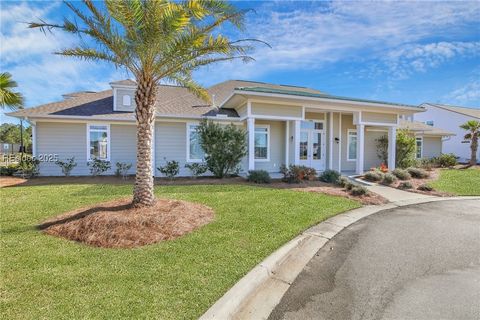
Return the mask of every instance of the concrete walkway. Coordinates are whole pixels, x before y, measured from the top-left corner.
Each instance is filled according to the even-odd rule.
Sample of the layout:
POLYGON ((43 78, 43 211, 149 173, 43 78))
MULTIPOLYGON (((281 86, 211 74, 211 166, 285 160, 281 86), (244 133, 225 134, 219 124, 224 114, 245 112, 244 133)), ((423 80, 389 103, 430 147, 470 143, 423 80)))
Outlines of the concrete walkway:
POLYGON ((372 192, 378 194, 391 202, 400 202, 421 199, 433 199, 436 197, 417 193, 409 192, 393 188, 381 185, 372 185, 370 186, 366 186, 367 189, 372 192))

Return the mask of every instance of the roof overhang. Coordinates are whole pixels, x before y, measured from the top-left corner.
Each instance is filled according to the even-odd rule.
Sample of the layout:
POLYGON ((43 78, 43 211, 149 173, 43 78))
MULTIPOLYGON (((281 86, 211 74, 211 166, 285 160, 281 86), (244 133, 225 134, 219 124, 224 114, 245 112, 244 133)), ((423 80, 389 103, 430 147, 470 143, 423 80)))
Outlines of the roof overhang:
POLYGON ((331 104, 356 107, 363 107, 375 109, 390 110, 394 110, 399 113, 403 113, 408 114, 426 111, 423 107, 412 106, 406 105, 364 101, 318 97, 298 96, 289 94, 257 92, 235 89, 232 93, 220 106, 222 108, 236 108, 245 103, 250 99, 261 98, 265 98, 277 103, 281 104, 282 101, 295 102, 301 105, 313 106, 317 103, 320 107, 323 104, 331 104))

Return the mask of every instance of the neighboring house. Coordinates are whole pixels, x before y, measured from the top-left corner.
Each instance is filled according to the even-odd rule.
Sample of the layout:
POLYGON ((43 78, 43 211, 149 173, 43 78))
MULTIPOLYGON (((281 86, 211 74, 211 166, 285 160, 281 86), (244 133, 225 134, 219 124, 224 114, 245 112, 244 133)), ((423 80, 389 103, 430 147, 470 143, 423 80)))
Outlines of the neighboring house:
POLYGON ((0 154, 9 154, 18 153, 20 149, 20 144, 15 144, 3 142, 0 141, 0 154))
MULTIPOLYGON (((475 120, 480 121, 480 109, 460 107, 446 105, 440 104, 426 103, 421 106, 425 108, 426 112, 414 115, 414 119, 429 125, 442 128, 455 133, 455 135, 443 141, 443 153, 453 153, 458 156, 460 162, 468 162, 471 156, 470 143, 462 143, 466 131, 458 127, 469 120, 475 120)), ((480 159, 480 148, 478 151, 477 159, 480 159)))
MULTIPOLYGON (((395 168, 395 141, 396 131, 402 124, 400 117, 411 117, 414 113, 423 111, 422 107, 334 96, 310 88, 234 80, 220 83, 208 88, 213 105, 207 104, 182 87, 166 85, 158 85, 153 150, 155 168, 164 165, 166 161, 175 160, 180 163, 181 175, 188 175, 189 171, 183 167, 187 162, 202 162, 203 154, 195 128, 201 119, 206 118, 222 123, 233 123, 245 128, 248 133, 248 154, 242 162, 242 173, 258 168, 277 173, 282 164, 295 164, 309 166, 321 171, 329 168, 348 173, 360 173, 380 164, 376 152, 376 138, 387 133, 390 138, 388 167, 395 168)), ((73 175, 89 175, 87 163, 93 156, 113 162, 127 162, 133 164, 131 174, 135 171, 136 151, 136 137, 134 92, 136 84, 131 79, 111 83, 112 89, 99 92, 83 92, 66 95, 64 100, 14 112, 9 115, 28 120, 33 126, 33 153, 40 159, 60 158, 65 159, 74 156, 78 164, 73 171, 73 175)), ((423 139, 423 153, 434 156, 441 154, 441 135, 435 139, 423 139)), ((42 161, 39 172, 43 175, 61 175, 60 168, 51 161, 42 161)), ((155 169, 156 176, 161 174, 155 169)))

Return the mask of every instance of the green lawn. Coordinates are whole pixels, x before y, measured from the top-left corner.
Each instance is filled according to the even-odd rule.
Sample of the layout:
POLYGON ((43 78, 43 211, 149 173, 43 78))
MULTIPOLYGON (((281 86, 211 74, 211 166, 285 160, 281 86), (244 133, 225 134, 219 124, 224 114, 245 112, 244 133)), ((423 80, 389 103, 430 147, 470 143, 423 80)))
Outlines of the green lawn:
POLYGON ((437 190, 452 193, 452 194, 464 196, 469 195, 480 195, 480 169, 476 168, 471 168, 469 169, 447 169, 441 170, 439 179, 431 183, 432 187, 433 187, 437 190))
POLYGON ((106 319, 129 318, 193 319, 198 317, 238 280, 266 256, 308 227, 340 212, 360 206, 357 202, 335 197, 312 193, 237 185, 156 187, 157 196, 200 202, 214 208, 216 214, 215 221, 193 233, 179 239, 135 249, 107 249, 95 248, 41 234, 34 226, 46 218, 82 206, 132 194, 130 185, 69 185, 31 186, 0 189, 1 259, 1 279, 0 312, 3 319, 101 318, 106 319))

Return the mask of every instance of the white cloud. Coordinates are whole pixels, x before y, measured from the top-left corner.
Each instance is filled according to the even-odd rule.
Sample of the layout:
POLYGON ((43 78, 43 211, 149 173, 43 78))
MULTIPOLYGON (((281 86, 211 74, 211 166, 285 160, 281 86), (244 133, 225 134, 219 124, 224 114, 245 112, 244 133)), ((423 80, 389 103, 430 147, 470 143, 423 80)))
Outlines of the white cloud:
POLYGON ((480 80, 476 79, 472 79, 463 86, 452 91, 452 92, 445 96, 445 99, 449 101, 454 104, 468 105, 470 103, 476 101, 480 101, 480 80))

